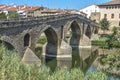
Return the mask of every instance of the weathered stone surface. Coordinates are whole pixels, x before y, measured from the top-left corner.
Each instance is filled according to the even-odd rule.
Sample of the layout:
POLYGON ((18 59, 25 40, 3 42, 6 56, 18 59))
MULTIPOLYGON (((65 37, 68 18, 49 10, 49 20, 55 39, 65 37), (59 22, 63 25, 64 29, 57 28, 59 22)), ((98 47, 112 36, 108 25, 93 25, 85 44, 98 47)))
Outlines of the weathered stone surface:
MULTIPOLYGON (((92 21, 80 15, 73 14, 69 14, 67 15, 60 15, 36 18, 21 19, 8 21, 0 21, 0 39, 1 41, 9 43, 17 50, 22 58, 25 52, 28 47, 34 52, 35 50, 35 46, 39 38, 42 33, 46 33, 45 34, 47 38, 47 44, 45 48, 45 54, 53 55, 64 54, 69 54, 65 52, 64 52, 62 48, 61 49, 61 44, 63 40, 65 35, 69 29, 70 27, 72 31, 71 44, 72 46, 72 44, 76 46, 82 45, 80 46, 86 46, 91 45, 90 39, 91 37, 89 39, 88 35, 84 35, 85 31, 86 33, 88 29, 87 30, 88 25, 91 31, 92 30, 90 34, 94 34, 95 32, 96 31, 92 29, 96 29, 94 28, 98 27, 98 25, 92 21), (29 35, 29 37, 24 37, 27 35, 29 35), (84 37, 81 41, 82 35, 84 37), (60 53, 60 51, 63 51, 63 53, 60 53)), ((67 47, 69 48, 65 50, 69 50, 71 48, 67 47)))
POLYGON ((41 62, 41 61, 34 53, 30 48, 27 48, 22 59, 22 61, 28 64, 35 63, 36 63, 40 64, 41 62))

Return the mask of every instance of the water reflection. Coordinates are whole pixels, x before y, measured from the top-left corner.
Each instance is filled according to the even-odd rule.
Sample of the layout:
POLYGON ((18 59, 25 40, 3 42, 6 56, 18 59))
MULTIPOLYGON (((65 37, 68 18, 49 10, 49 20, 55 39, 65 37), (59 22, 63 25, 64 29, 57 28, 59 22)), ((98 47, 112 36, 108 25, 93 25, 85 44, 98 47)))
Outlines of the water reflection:
POLYGON ((76 49, 78 48, 73 48, 72 59, 72 68, 76 67, 79 68, 79 66, 81 70, 85 73, 89 68, 93 62, 96 58, 98 54, 98 49, 94 49, 94 47, 90 48, 84 48, 76 49))
MULTIPOLYGON (((99 54, 98 49, 97 47, 87 48, 79 48, 79 49, 74 47, 73 49, 72 47, 72 58, 59 58, 61 59, 57 58, 43 57, 42 62, 44 64, 45 64, 53 71, 57 68, 63 68, 61 69, 65 68, 69 70, 69 69, 74 68, 79 68, 85 73, 89 70, 93 72, 97 71, 98 68, 99 70, 99 61, 97 60, 98 54, 99 54)), ((111 75, 112 76, 107 76, 107 80, 120 80, 120 78, 116 78, 111 75)))
POLYGON ((46 57, 46 59, 44 59, 43 63, 47 63, 45 64, 53 71, 57 68, 55 67, 60 68, 65 68, 69 69, 73 68, 77 67, 75 68, 79 68, 84 72, 86 72, 93 62, 97 56, 98 54, 98 49, 94 49, 93 47, 91 48, 83 48, 77 49, 79 48, 73 48, 72 51, 72 55, 71 53, 72 57, 73 58, 54 58, 46 57))

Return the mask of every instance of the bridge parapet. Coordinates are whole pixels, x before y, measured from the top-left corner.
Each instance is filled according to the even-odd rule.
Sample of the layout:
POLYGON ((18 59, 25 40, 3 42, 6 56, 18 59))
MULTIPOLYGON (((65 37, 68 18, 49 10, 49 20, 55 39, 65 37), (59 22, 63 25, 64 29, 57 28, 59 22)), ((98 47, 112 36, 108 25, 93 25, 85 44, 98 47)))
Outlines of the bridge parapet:
POLYGON ((97 33, 97 30, 98 24, 83 16, 78 14, 66 14, 64 15, 58 15, 50 16, 34 17, 30 18, 18 19, 4 20, 0 21, 0 31, 1 29, 0 35, 0 39, 9 43, 13 43, 11 44, 16 47, 17 51, 22 55, 23 55, 26 49, 26 47, 30 48, 30 49, 34 51, 36 43, 42 33, 44 33, 46 36, 49 44, 45 46, 46 48, 46 53, 50 54, 59 55, 64 55, 61 53, 66 53, 67 50, 68 52, 70 48, 71 50, 71 46, 74 47, 78 46, 77 47, 81 45, 82 46, 86 46, 91 45, 90 40, 91 37, 89 37, 93 34, 93 38, 97 36, 93 33, 97 33), (67 33, 71 32, 72 30, 72 35, 70 41, 71 39, 71 44, 69 44, 65 43, 63 39, 67 33), (5 37, 5 38, 2 37, 6 36, 5 37), (65 48, 68 47, 67 49, 65 48), (25 45, 27 44, 27 46, 25 45), (51 46, 52 44, 52 48, 51 46), (86 33, 87 32, 89 33, 86 33), (9 38, 6 38, 7 37, 9 38))
POLYGON ((96 23, 85 17, 78 14, 63 14, 65 15, 61 15, 47 16, 38 17, 26 18, 15 19, 7 20, 1 20, 0 23, 0 28, 14 27, 16 27, 22 25, 27 22, 32 22, 30 23, 34 22, 34 24, 42 24, 48 22, 60 20, 65 19, 75 18, 79 18, 87 23, 94 23, 94 25, 98 25, 96 23))

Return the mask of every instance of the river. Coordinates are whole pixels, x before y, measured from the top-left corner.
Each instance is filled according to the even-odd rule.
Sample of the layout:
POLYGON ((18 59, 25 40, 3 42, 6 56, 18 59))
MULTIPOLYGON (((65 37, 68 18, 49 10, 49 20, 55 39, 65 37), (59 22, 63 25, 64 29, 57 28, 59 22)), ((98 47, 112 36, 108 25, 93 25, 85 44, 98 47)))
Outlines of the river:
MULTIPOLYGON (((46 58, 46 60, 43 56, 42 60, 42 64, 46 64, 49 68, 50 67, 51 70, 54 71, 56 67, 62 68, 66 68, 68 69, 75 68, 73 67, 80 68, 85 74, 87 71, 91 71, 93 72, 99 70, 99 65, 100 65, 98 60, 99 54, 102 54, 106 51, 110 51, 108 50, 104 50, 104 51, 96 47, 91 47, 93 48, 84 48, 76 49, 78 48, 73 48, 72 54, 72 58, 64 58, 60 59, 52 58, 46 58)), ((120 80, 120 78, 112 77, 114 76, 110 75, 108 76, 107 74, 107 80, 120 80)), ((112 52, 111 50, 110 52, 112 52)))

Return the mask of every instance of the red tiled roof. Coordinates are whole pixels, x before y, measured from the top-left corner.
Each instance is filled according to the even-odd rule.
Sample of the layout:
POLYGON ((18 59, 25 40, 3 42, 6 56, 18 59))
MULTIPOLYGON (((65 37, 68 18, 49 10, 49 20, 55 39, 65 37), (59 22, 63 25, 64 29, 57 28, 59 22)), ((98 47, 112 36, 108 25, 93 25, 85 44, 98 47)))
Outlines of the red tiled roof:
POLYGON ((8 6, 2 9, 4 10, 13 11, 17 11, 18 9, 17 5, 16 7, 14 6, 8 6))
POLYGON ((2 9, 6 7, 6 5, 4 4, 0 4, 0 9, 2 9))
POLYGON ((107 2, 99 5, 97 6, 102 6, 115 5, 120 5, 120 0, 113 0, 109 2, 107 2))
MULTIPOLYGON (((26 11, 35 11, 36 10, 44 7, 40 7, 40 6, 26 6, 26 5, 20 5, 20 6, 12 5, 12 6, 5 6, 2 8, 3 10, 8 10, 8 11, 26 10, 26 11)), ((3 6, 1 3, 0 6, 3 6)), ((1 9, 1 8, 0 9, 1 9)))

